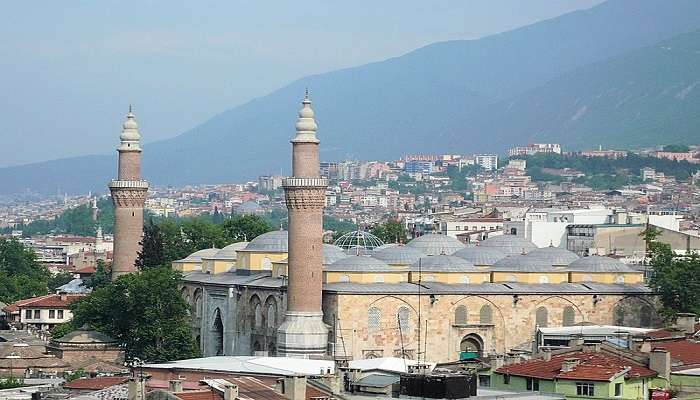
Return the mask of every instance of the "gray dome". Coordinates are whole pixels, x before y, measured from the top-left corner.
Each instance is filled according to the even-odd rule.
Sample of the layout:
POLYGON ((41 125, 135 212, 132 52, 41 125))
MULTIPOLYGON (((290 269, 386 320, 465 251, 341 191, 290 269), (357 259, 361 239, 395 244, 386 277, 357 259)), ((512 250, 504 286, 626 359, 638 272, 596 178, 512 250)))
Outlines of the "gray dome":
POLYGON ((209 258, 215 255, 221 249, 213 248, 209 248, 207 249, 203 249, 195 252, 189 255, 183 259, 177 261, 184 262, 201 262, 203 258, 209 258))
POLYGON ((539 248, 533 250, 528 253, 527 257, 537 258, 546 262, 554 266, 566 266, 579 259, 579 256, 573 252, 562 248, 550 246, 549 247, 539 248))
POLYGON ((390 266, 383 261, 372 257, 359 255, 361 256, 349 256, 339 260, 330 265, 324 267, 324 271, 343 272, 388 272, 393 270, 390 266))
POLYGON ((426 256, 419 250, 412 247, 400 245, 395 245, 379 250, 375 250, 373 253, 373 257, 392 265, 410 265, 418 261, 418 259, 426 256))
POLYGON ((502 259, 495 263, 491 268, 492 271, 511 272, 553 272, 557 270, 550 264, 542 259, 530 257, 521 254, 519 255, 512 255, 502 259))
POLYGON ((526 239, 513 235, 497 235, 489 238, 480 243, 480 246, 496 249, 507 255, 516 255, 529 252, 537 248, 533 243, 526 239))
POLYGON ((211 257, 206 256, 203 258, 209 258, 219 260, 237 260, 237 251, 244 249, 248 244, 248 242, 237 242, 226 246, 211 257))
POLYGON ((455 252, 453 255, 464 259, 472 263, 477 266, 490 266, 494 264, 498 261, 508 256, 497 249, 480 246, 476 246, 474 247, 468 247, 455 252))
POLYGON ((622 273, 637 272, 629 266, 618 260, 610 257, 593 255, 591 256, 581 258, 571 263, 566 269, 570 271, 581 272, 617 272, 622 273))
POLYGON ((465 248, 465 245, 455 238, 446 235, 436 234, 426 234, 410 241, 407 245, 416 249, 427 255, 442 255, 440 254, 450 255, 461 249, 465 248))
POLYGON ((116 344, 117 341, 112 337, 86 327, 81 327, 81 328, 71 332, 57 339, 53 339, 54 342, 60 343, 83 344, 116 344))
POLYGON ((374 251, 387 249, 393 247, 399 246, 399 244, 395 243, 387 243, 385 244, 384 244, 375 248, 374 251))
POLYGON ((256 237, 248 243, 244 250, 246 251, 269 252, 288 252, 288 232, 285 230, 278 230, 265 233, 256 237))
MULTIPOLYGON (((433 256, 428 256, 420 258, 420 269, 424 272, 471 272, 476 271, 474 264, 462 258, 448 255, 437 255, 433 256)), ((411 265, 410 271, 419 271, 419 265, 418 261, 411 265)))
POLYGON ((339 247, 334 245, 328 244, 323 244, 322 248, 323 264, 331 264, 339 260, 349 256, 339 247))
POLYGON ((239 205, 235 210, 236 213, 241 214, 254 214, 263 211, 262 207, 256 202, 251 200, 249 200, 239 205))

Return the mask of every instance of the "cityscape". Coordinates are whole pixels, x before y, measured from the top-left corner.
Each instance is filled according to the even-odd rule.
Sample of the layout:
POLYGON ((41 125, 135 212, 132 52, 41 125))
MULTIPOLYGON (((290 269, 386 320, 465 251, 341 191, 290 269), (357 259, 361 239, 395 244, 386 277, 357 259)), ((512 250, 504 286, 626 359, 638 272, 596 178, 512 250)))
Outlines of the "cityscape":
MULTIPOLYGON (((109 400, 406 399, 700 399, 700 142, 698 96, 700 4, 693 0, 668 3, 658 0, 573 0, 565 6, 505 1, 523 14, 512 27, 466 36, 465 64, 483 60, 503 82, 476 68, 462 71, 479 75, 459 81, 449 73, 417 83, 411 75, 423 65, 398 63, 392 73, 365 78, 363 67, 314 75, 228 111, 181 135, 152 142, 148 132, 162 117, 154 103, 142 108, 126 100, 119 119, 109 119, 112 155, 76 156, 55 146, 57 159, 15 162, 9 153, 0 169, 0 317, 0 400, 53 399, 109 400), (497 67, 505 47, 524 61, 509 66, 526 81, 540 79, 535 88, 519 87, 497 67), (528 45, 543 52, 541 39, 559 56, 541 64, 527 57, 528 45), (372 95, 388 102, 395 86, 406 93, 398 119, 393 105, 378 106, 372 95), (358 135, 342 137, 345 106, 352 103, 358 135), (348 94, 343 74, 351 74, 359 93, 348 94), (367 78, 385 91, 364 93, 367 78), (260 102, 268 105, 270 115, 255 114, 260 102), (456 88, 476 96, 466 102, 456 88), (425 100, 424 108, 414 108, 415 97, 425 100), (623 14, 625 23, 609 28, 623 14), (512 36, 515 48, 502 46, 512 36), (682 55, 663 56, 680 48, 682 55), (492 89, 490 100, 479 98, 492 89)), ((451 6, 454 13, 492 13, 489 25, 507 22, 499 5, 479 1, 451 6)), ((433 39, 431 25, 416 32, 444 51, 431 51, 432 62, 453 56, 449 43, 433 39)), ((152 36, 141 32, 142 54, 162 58, 152 36)), ((26 145, 13 126, 3 143, 21 153, 26 145)), ((419 5, 408 2, 404 19, 419 18, 419 5)), ((438 10, 423 11, 449 25, 455 21, 438 10)), ((299 46, 324 45, 325 38, 305 38, 299 46)), ((346 20, 333 12, 340 33, 346 20)), ((83 5, 89 13, 108 5, 83 5)), ((243 23, 239 36, 253 35, 243 23)))

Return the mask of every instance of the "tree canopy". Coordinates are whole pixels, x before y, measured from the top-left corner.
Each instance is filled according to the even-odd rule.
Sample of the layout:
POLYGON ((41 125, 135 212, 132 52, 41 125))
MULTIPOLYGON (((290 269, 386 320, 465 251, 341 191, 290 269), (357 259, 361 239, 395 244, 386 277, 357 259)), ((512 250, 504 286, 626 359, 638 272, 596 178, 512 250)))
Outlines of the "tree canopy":
POLYGON ((47 294, 49 290, 49 284, 51 276, 48 270, 36 260, 36 256, 34 252, 23 244, 15 239, 10 239, 0 238, 0 301, 7 303, 11 303, 18 300, 47 294))
POLYGON ((72 324, 74 328, 88 323, 94 329, 114 337, 125 349, 127 359, 137 358, 150 362, 159 362, 196 357, 200 354, 197 345, 192 337, 189 316, 189 307, 182 297, 178 288, 181 275, 167 267, 155 267, 136 273, 124 275, 102 287, 94 289, 91 294, 75 303, 73 307, 74 318, 72 324))
MULTIPOLYGON (((105 233, 112 233, 113 228, 114 214, 113 205, 109 197, 98 200, 97 205, 99 210, 96 223, 92 219, 92 208, 91 204, 85 204, 65 211, 53 220, 40 220, 34 221, 26 225, 22 225, 15 228, 16 229, 22 230, 23 236, 28 237, 35 235, 55 233, 60 234, 70 234, 82 236, 94 236, 96 232, 97 226, 101 226, 105 233)), ((7 232, 10 228, 4 230, 7 232)))
POLYGON ((407 239, 407 231, 404 225, 399 221, 395 220, 391 220, 385 223, 377 225, 371 232, 385 243, 405 243, 407 239))

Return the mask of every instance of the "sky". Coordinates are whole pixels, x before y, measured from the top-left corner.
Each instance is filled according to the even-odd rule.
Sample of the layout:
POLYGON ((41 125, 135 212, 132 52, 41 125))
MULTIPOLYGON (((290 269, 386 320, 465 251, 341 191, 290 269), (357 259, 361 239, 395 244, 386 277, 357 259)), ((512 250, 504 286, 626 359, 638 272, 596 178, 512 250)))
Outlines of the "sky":
POLYGON ((270 92, 300 77, 391 58, 431 43, 447 40, 479 38, 599 4, 603 0, 398 0, 364 1, 311 0, 297 1, 205 1, 156 0, 144 1, 25 1, 5 2, 0 20, 0 131, 0 167, 87 154, 107 154, 115 150, 122 121, 131 103, 140 125, 142 140, 147 143, 173 137, 226 110, 270 92))

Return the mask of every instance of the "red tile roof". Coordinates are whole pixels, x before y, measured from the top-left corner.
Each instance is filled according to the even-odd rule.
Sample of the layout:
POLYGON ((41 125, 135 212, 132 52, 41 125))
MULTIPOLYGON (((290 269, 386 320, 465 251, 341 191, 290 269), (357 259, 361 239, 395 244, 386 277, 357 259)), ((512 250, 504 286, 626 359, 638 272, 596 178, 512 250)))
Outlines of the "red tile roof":
POLYGON ((107 377, 86 378, 82 378, 71 381, 64 384, 64 388, 78 390, 100 390, 108 387, 125 383, 128 379, 128 377, 122 376, 105 376, 107 377))
POLYGON ((81 268, 74 271, 72 272, 79 274, 93 274, 96 272, 96 268, 93 266, 88 266, 81 268))
POLYGON ((208 390, 187 391, 174 393, 174 395, 182 400, 220 400, 224 398, 210 389, 208 390))
MULTIPOLYGON (((639 336, 644 336, 655 339, 667 338, 678 337, 684 337, 685 333, 678 329, 666 328, 658 329, 653 331, 647 332, 639 336)), ((700 331, 700 323, 696 323, 694 327, 694 331, 696 332, 700 331)))
POLYGON ((657 376, 656 372, 638 363, 601 352, 571 352, 552 356, 550 362, 542 359, 536 359, 505 366, 498 369, 498 373, 552 380, 556 379, 606 381, 629 368, 625 375, 626 378, 648 377, 657 376), (576 359, 580 363, 568 372, 561 372, 563 362, 568 359, 576 359))
POLYGON ((83 297, 83 295, 71 294, 64 295, 56 294, 52 294, 50 295, 42 296, 29 299, 21 300, 15 303, 20 308, 68 308, 74 302, 83 297))
MULTIPOLYGON (((664 349, 669 352, 673 361, 682 363, 683 367, 694 366, 700 365, 700 343, 684 339, 679 340, 651 342, 652 349, 664 349)), ((674 366, 676 370, 678 366, 674 366)))

